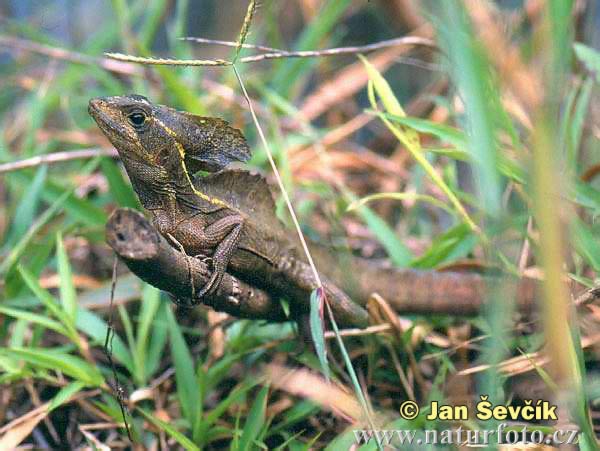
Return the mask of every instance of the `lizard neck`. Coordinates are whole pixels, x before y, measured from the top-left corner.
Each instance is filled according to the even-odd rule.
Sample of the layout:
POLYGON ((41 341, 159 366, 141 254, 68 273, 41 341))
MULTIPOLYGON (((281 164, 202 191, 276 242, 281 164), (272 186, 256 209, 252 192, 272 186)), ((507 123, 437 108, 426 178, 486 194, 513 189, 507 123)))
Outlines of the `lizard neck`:
POLYGON ((205 211, 226 208, 230 208, 228 204, 219 198, 213 197, 197 189, 193 182, 193 177, 188 171, 184 161, 185 151, 182 145, 176 141, 175 143, 181 157, 177 162, 176 167, 170 168, 170 172, 175 173, 176 187, 176 197, 179 204, 183 207, 190 207, 190 204, 194 210, 199 208, 205 211))
POLYGON ((197 189, 193 184, 192 175, 188 172, 184 162, 185 152, 180 144, 175 141, 180 158, 167 158, 162 160, 160 165, 149 160, 139 159, 122 153, 121 158, 134 188, 144 208, 154 211, 161 210, 170 216, 179 216, 182 212, 204 211, 209 212, 224 208, 230 208, 228 204, 219 198, 213 197, 197 189))
POLYGON ((124 157, 122 155, 122 161, 132 183, 132 185, 142 204, 147 210, 161 210, 172 211, 176 209, 176 195, 177 189, 169 179, 165 171, 160 168, 137 159, 124 157))

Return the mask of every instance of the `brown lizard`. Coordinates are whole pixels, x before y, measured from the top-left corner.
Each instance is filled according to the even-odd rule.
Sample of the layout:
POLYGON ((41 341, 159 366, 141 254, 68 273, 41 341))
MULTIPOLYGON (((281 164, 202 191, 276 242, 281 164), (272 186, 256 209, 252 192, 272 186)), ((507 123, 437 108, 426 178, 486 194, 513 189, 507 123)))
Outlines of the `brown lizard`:
MULTIPOLYGON (((248 147, 240 132, 232 128, 223 120, 196 116, 160 105, 153 105, 143 96, 131 95, 93 99, 89 102, 89 112, 118 151, 135 190, 145 208, 152 213, 154 226, 165 236, 170 238, 189 255, 211 257, 213 274, 208 283, 195 297, 211 294, 218 286, 226 271, 253 285, 292 301, 291 306, 305 311, 311 291, 318 287, 309 267, 299 250, 296 239, 284 228, 275 215, 275 206, 270 189, 262 176, 241 170, 229 170, 194 179, 192 172, 201 169, 215 171, 234 161, 246 160, 249 155, 248 147)), ((366 312, 351 301, 346 294, 325 277, 323 283, 326 295, 331 298, 339 314, 354 316, 356 324, 366 324, 366 312)))
MULTIPOLYGON (((262 176, 239 170, 229 170, 194 178, 193 173, 200 169, 211 171, 222 169, 232 162, 248 160, 250 153, 242 134, 220 119, 200 117, 152 103, 142 96, 131 95, 92 99, 89 105, 90 114, 118 151, 135 190, 145 208, 153 213, 153 223, 162 234, 171 238, 190 255, 208 256, 212 259, 213 273, 211 280, 197 296, 209 294, 215 289, 226 271, 253 285, 298 302, 294 305, 305 310, 310 292, 316 287, 316 283, 295 236, 282 225, 275 215, 275 207, 269 187, 262 176)), ((358 309, 345 293, 363 305, 373 292, 378 292, 398 310, 419 312, 436 310, 432 304, 441 301, 444 306, 439 313, 476 313, 485 295, 486 280, 477 274, 458 274, 384 268, 363 259, 352 258, 341 264, 337 256, 320 246, 310 245, 318 270, 324 274, 324 289, 345 314, 362 316, 356 323, 365 324, 364 310, 358 309)), ((524 304, 531 304, 534 294, 534 283, 526 280, 515 287, 517 299, 524 304)))

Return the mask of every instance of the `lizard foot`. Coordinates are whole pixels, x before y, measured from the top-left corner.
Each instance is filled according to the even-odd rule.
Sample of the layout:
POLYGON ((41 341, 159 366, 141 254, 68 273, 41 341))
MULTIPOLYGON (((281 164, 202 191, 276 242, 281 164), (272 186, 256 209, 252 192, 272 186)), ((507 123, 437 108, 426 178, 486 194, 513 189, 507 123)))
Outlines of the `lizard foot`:
POLYGON ((197 299, 212 294, 216 291, 219 286, 221 282, 223 277, 223 273, 219 271, 214 270, 210 279, 202 289, 196 296, 197 299))

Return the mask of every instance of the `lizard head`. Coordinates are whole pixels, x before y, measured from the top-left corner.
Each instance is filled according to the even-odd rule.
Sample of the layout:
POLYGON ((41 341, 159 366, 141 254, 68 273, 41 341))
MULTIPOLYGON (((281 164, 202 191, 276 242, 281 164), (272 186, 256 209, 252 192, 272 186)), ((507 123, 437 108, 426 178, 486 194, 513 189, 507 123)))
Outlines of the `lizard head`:
POLYGON ((122 158, 138 161, 150 166, 160 167, 170 172, 169 168, 183 166, 187 172, 194 173, 200 170, 215 172, 236 161, 247 161, 251 155, 245 139, 239 130, 233 128, 225 121, 219 118, 201 117, 150 102, 146 97, 135 95, 94 98, 89 101, 88 111, 103 132, 116 148, 122 158))

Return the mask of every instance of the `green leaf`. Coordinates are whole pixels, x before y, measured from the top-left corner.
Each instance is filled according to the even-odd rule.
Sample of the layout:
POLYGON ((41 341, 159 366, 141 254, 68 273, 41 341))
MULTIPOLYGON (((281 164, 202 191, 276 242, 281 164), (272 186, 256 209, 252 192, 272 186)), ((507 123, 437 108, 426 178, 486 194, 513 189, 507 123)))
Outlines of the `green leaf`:
POLYGON ((453 79, 460 92, 460 96, 465 106, 468 135, 468 150, 472 156, 474 164, 474 174, 480 200, 480 209, 496 218, 504 212, 501 201, 502 191, 502 182, 498 169, 499 156, 497 139, 498 125, 503 121, 500 95, 496 86, 487 56, 478 44, 468 15, 462 2, 448 0, 440 3, 436 11, 443 19, 445 27, 439 27, 440 42, 449 56, 453 79))
POLYGON ((70 323, 65 321, 65 314, 60 305, 57 299, 52 296, 48 291, 41 287, 38 281, 26 268, 18 265, 17 270, 27 286, 32 292, 44 305, 56 319, 60 321, 68 328, 70 323))
POLYGON ((253 379, 250 383, 246 382, 240 387, 233 390, 213 409, 206 414, 203 424, 203 428, 208 428, 214 425, 219 418, 223 415, 232 404, 241 399, 251 388, 259 383, 253 379))
POLYGON ((597 82, 600 82, 600 53, 596 50, 588 46, 581 43, 576 43, 573 45, 574 51, 576 56, 585 67, 589 71, 594 74, 597 82))
MULTIPOLYGON (((482 232, 472 219, 458 198, 431 164, 425 157, 421 148, 419 137, 416 131, 409 127, 402 125, 393 124, 386 116, 385 113, 376 113, 388 128, 410 153, 411 155, 433 181, 444 193, 457 211, 464 219, 474 232, 481 234, 482 232)), ((366 68, 369 78, 375 91, 382 101, 387 113, 401 117, 405 117, 405 113, 400 104, 394 95, 386 80, 382 77, 378 70, 363 56, 359 55, 366 68)), ((375 110, 377 106, 372 99, 372 106, 375 110)))
POLYGON ((466 135, 462 130, 443 124, 424 119, 413 117, 409 117, 401 115, 397 115, 390 112, 392 114, 385 114, 385 116, 392 121, 411 128, 421 133, 424 133, 432 135, 444 142, 453 146, 460 150, 467 150, 467 139, 466 135))
MULTIPOLYGON (((82 333, 93 339, 98 344, 103 346, 105 341, 106 333, 108 325, 101 317, 90 311, 84 308, 79 308, 77 313, 76 328, 82 333)), ((127 348, 121 338, 116 334, 112 336, 111 349, 114 359, 126 367, 130 373, 134 373, 134 367, 132 358, 127 348)))
POLYGON ((261 431, 265 424, 265 420, 267 399, 269 389, 268 386, 263 386, 259 392, 247 416, 247 418, 240 441, 239 449, 242 451, 246 451, 256 449, 255 440, 257 440, 261 431))
POLYGON ((69 384, 61 388, 61 389, 54 397, 51 401, 49 405, 49 412, 69 401, 71 398, 73 396, 84 388, 85 384, 79 381, 77 381, 69 384))
MULTIPOLYGON (((194 370, 194 360, 189 350, 179 327, 170 309, 167 317, 170 336, 170 342, 171 352, 175 368, 175 376, 177 384, 177 389, 178 397, 184 417, 187 419, 192 428, 196 428, 202 413, 202 401, 200 397, 200 388, 194 370)), ((194 438, 197 435, 193 433, 194 438)))
POLYGON ((375 200, 387 199, 390 200, 399 200, 420 201, 427 202, 450 213, 450 214, 455 215, 455 211, 451 209, 448 205, 433 197, 434 196, 420 194, 409 192, 406 193, 398 192, 392 193, 380 193, 364 197, 354 202, 347 207, 347 211, 352 211, 365 204, 375 200))
MULTIPOLYGON (((406 113, 397 99, 388 83, 378 70, 363 55, 358 55, 365 66, 370 81, 374 90, 382 101, 385 111, 390 114, 400 117, 406 117, 406 113)), ((420 140, 418 135, 413 128, 404 126, 400 126, 398 135, 403 143, 408 147, 414 148, 416 150, 420 150, 420 140)), ((375 110, 378 106, 373 102, 372 106, 375 110)), ((371 98, 372 103, 375 98, 371 98)))
POLYGON ((324 334, 324 325, 323 321, 324 301, 325 303, 324 294, 322 287, 312 291, 310 299, 310 324, 311 334, 317 355, 318 356, 322 371, 328 381, 330 377, 330 370, 328 365, 326 348, 324 334))
MULTIPOLYGON (((397 99, 388 83, 375 66, 370 63, 367 58, 359 54, 358 56, 363 63, 367 71, 368 76, 373 88, 377 93, 382 102, 385 109, 390 114, 405 118, 406 114, 400 103, 397 99)), ((371 102, 375 104, 375 99, 371 93, 371 102)), ((372 105, 374 109, 377 105, 372 105)))
POLYGON ((38 366, 53 371, 59 371, 83 383, 88 386, 99 387, 104 384, 104 379, 98 369, 82 359, 66 353, 40 348, 8 348, 0 349, 0 354, 11 357, 24 360, 35 367, 38 366))
POLYGON ((136 356, 136 368, 137 382, 141 385, 146 385, 148 376, 145 372, 146 366, 146 356, 149 345, 149 339, 151 327, 160 303, 160 291, 149 285, 145 285, 143 290, 139 323, 137 332, 135 352, 136 356))
MULTIPOLYGON (((34 278, 37 278, 49 263, 49 259, 54 255, 54 249, 55 241, 51 239, 47 239, 30 245, 26 253, 27 265, 28 270, 30 271, 34 278)), ((20 297, 18 296, 22 294, 25 284, 17 269, 21 264, 12 267, 5 277, 5 289, 4 294, 7 299, 20 297)))
POLYGON ((120 206, 136 209, 140 210, 140 205, 137 196, 133 190, 132 185, 125 180, 117 164, 109 158, 103 158, 100 163, 102 171, 108 182, 111 194, 120 206))
POLYGON ((9 316, 43 326, 44 327, 52 330, 62 335, 68 336, 69 334, 67 330, 60 323, 45 316, 23 310, 0 306, 0 313, 9 316))
POLYGON ((600 245, 598 242, 597 237, 588 226, 576 217, 572 220, 571 227, 571 233, 572 241, 579 254, 587 261, 589 265, 593 267, 596 272, 600 272, 600 245))
POLYGON ((303 420, 308 417, 313 416, 321 409, 314 403, 305 399, 294 404, 292 407, 281 414, 282 420, 274 426, 269 428, 268 435, 272 435, 280 431, 288 428, 303 420))
POLYGON ((583 83, 576 103, 574 109, 570 123, 569 134, 569 153, 574 162, 578 158, 576 154, 580 147, 586 118, 590 103, 593 85, 592 79, 590 78, 583 83))
POLYGON ((600 214, 600 192, 590 185, 577 180, 575 180, 573 184, 571 196, 571 200, 579 205, 588 209, 592 210, 594 215, 600 214))
MULTIPOLYGON (((51 203, 57 202, 58 199, 61 199, 63 210, 72 218, 88 226, 95 226, 104 225, 107 220, 107 215, 103 209, 93 204, 90 200, 78 198, 74 193, 76 187, 66 187, 49 178, 44 186, 41 196, 46 202, 51 203), (61 198, 66 195, 66 199, 61 198)), ((32 182, 33 177, 29 174, 25 172, 15 172, 10 175, 25 187, 29 187, 32 182)), ((97 167, 99 159, 95 158, 85 165, 79 172, 82 175, 89 173, 97 167)))
POLYGON ((197 451, 201 450, 193 442, 169 424, 153 416, 153 415, 141 408, 138 408, 137 411, 141 413, 144 418, 153 424, 160 429, 165 431, 168 435, 178 442, 185 450, 190 451, 197 451))
POLYGON ((416 268, 424 268, 426 269, 433 268, 439 264, 465 255, 473 248, 477 241, 477 237, 472 234, 470 229, 466 224, 462 223, 448 230, 434 239, 429 249, 420 257, 411 262, 411 267, 416 268))
POLYGON ((0 274, 4 274, 9 269, 16 263, 30 242, 41 229, 48 223, 64 204, 70 195, 70 192, 65 192, 41 215, 37 219, 31 226, 26 233, 12 249, 8 256, 6 258, 0 265, 0 274))
MULTIPOLYGON (((391 121, 413 128, 419 132, 433 135, 444 142, 454 146, 454 148, 446 149, 423 149, 423 151, 433 152, 437 154, 444 155, 457 160, 473 162, 477 156, 468 151, 468 136, 461 130, 442 124, 423 119, 411 117, 402 117, 385 113, 377 113, 384 116, 391 121)), ((503 175, 521 184, 525 184, 525 170, 516 162, 510 159, 502 153, 496 155, 497 160, 497 170, 503 175)))
POLYGON ((171 308, 168 302, 159 302, 159 308, 151 327, 150 342, 147 350, 145 374, 149 377, 153 375, 160 367, 162 360, 163 351, 168 339, 168 334, 166 322, 163 320, 166 316, 166 310, 171 308))
POLYGON ((14 218, 11 225, 9 236, 6 241, 11 243, 20 237, 24 235, 34 220, 36 211, 38 207, 41 194, 43 190, 48 170, 48 166, 44 165, 37 170, 30 186, 26 189, 22 199, 15 211, 14 218))
POLYGON ((165 9, 170 2, 163 0, 152 0, 154 1, 147 2, 144 20, 139 33, 139 39, 142 47, 149 48, 151 45, 162 21, 165 9))
POLYGON ((355 211, 367 225, 369 229, 377 238, 389 255, 395 266, 402 267, 406 267, 410 262, 413 256, 409 249, 400 241, 395 231, 378 215, 369 208, 364 206, 358 206, 355 211))
POLYGON ((443 156, 459 161, 464 161, 466 162, 471 161, 471 156, 467 151, 455 148, 431 148, 423 148, 423 152, 428 152, 443 156))
POLYGON ((71 326, 74 326, 76 320, 77 310, 77 295, 73 280, 71 266, 69 262, 67 254, 63 243, 62 236, 59 232, 56 239, 57 245, 57 253, 58 269, 60 280, 60 287, 59 287, 61 302, 64 310, 68 317, 71 326))

